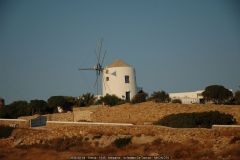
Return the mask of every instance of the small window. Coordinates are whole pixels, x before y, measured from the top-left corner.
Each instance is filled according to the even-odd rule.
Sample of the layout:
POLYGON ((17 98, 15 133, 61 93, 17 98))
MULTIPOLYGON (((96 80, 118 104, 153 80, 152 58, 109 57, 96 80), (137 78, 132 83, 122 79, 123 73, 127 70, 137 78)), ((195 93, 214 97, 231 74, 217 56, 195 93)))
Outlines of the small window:
POLYGON ((127 75, 125 75, 125 83, 129 83, 129 76, 127 75))
POLYGON ((109 81, 109 77, 106 77, 106 81, 109 81))

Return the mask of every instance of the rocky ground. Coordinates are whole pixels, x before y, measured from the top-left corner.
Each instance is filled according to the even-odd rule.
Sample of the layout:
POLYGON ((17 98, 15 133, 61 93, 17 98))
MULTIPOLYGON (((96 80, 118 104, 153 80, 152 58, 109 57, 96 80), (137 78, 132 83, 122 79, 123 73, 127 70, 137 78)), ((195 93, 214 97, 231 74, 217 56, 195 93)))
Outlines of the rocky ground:
POLYGON ((0 159, 20 159, 69 159, 75 156, 94 156, 98 155, 111 156, 136 156, 140 155, 149 156, 159 156, 163 155, 172 159, 213 159, 236 160, 240 157, 240 129, 177 129, 148 126, 121 127, 109 126, 101 127, 103 126, 62 126, 54 127, 47 126, 33 129, 14 129, 10 137, 0 140, 0 159), (126 139, 131 140, 127 143, 122 142, 126 139), (120 138, 122 141, 116 143, 120 138))
MULTIPOLYGON (((174 112, 174 107, 169 104, 157 104, 150 102, 132 106, 129 110, 129 104, 110 108, 105 107, 101 108, 96 108, 94 112, 93 118, 98 119, 104 122, 129 122, 125 119, 130 116, 131 122, 137 122, 138 117, 141 125, 128 126, 112 126, 90 125, 79 125, 73 126, 69 125, 49 125, 44 127, 30 128, 15 128, 8 138, 4 138, 0 139, 0 160, 6 160, 11 159, 15 160, 20 159, 28 160, 33 159, 39 160, 44 159, 54 160, 83 158, 80 156, 154 156, 160 159, 177 159, 190 160, 194 159, 211 160, 217 159, 222 160, 236 160, 240 159, 240 128, 213 128, 215 129, 193 128, 177 129, 151 125, 142 125, 145 122, 150 122, 160 118, 159 115, 164 116, 174 112), (101 119, 101 117, 106 117, 101 119)), ((208 106, 194 105, 175 105, 176 112, 192 112, 205 110, 209 110, 208 106)), ((238 121, 239 113, 239 107, 233 106, 214 106, 210 109, 213 110, 221 110, 233 114, 238 121)), ((93 157, 88 158, 93 159, 93 157)))

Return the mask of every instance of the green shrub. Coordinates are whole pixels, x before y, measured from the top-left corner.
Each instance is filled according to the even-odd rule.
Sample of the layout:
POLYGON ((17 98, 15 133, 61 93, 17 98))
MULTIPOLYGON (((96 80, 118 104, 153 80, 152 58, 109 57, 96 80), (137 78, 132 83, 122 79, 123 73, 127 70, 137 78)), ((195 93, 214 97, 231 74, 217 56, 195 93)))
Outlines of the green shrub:
POLYGON ((94 95, 90 93, 86 93, 86 94, 81 95, 77 101, 77 106, 82 107, 89 106, 94 104, 96 99, 94 95))
POLYGON ((136 103, 140 103, 145 102, 148 95, 148 94, 143 91, 138 92, 133 98, 132 97, 131 103, 135 104, 136 103))
POLYGON ((100 97, 100 98, 97 102, 96 104, 103 104, 111 106, 122 104, 124 103, 124 101, 116 96, 117 95, 111 95, 107 94, 106 96, 102 97, 100 97))
POLYGON ((117 148, 121 148, 131 143, 131 139, 133 138, 129 137, 126 137, 124 138, 119 138, 117 139, 113 142, 114 144, 117 148))
POLYGON ((170 102, 175 103, 183 104, 181 103, 183 102, 179 99, 174 99, 170 102))
POLYGON ((198 112, 192 113, 186 113, 172 114, 165 117, 154 123, 157 125, 161 125, 176 128, 211 128, 211 126, 215 124, 222 125, 227 125, 236 124, 236 120, 234 119, 232 115, 218 112, 219 111, 212 111, 208 112, 202 112, 196 113, 198 112))
POLYGON ((13 127, 5 126, 0 126, 0 139, 3 138, 8 138, 11 134, 14 129, 13 127))
POLYGON ((153 93, 149 99, 150 100, 152 100, 156 102, 165 103, 169 102, 171 100, 169 96, 169 94, 164 91, 159 91, 157 92, 153 92, 153 93))

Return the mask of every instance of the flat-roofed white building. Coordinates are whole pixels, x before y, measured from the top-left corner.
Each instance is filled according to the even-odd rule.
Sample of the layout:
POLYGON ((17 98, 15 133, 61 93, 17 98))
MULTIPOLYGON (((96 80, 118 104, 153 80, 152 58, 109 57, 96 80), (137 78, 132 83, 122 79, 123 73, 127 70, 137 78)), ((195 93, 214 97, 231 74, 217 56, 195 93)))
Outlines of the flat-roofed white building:
POLYGON ((169 93, 169 95, 172 100, 176 99, 180 99, 181 100, 183 104, 196 104, 201 103, 203 102, 203 98, 202 93, 204 90, 198 90, 200 91, 188 92, 183 92, 173 93, 169 93))

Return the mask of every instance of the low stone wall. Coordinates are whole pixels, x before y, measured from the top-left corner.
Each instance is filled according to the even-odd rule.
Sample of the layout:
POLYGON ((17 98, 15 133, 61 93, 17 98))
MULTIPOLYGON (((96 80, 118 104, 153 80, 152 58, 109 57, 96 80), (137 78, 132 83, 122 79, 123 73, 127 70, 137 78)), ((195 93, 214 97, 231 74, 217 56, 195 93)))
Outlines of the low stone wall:
POLYGON ((237 120, 237 124, 240 124, 240 106, 238 105, 225 105, 203 104, 172 104, 164 103, 144 102, 146 103, 132 104, 124 104, 119 106, 107 107, 100 107, 94 110, 94 112, 91 116, 92 121, 103 122, 131 123, 136 124, 145 124, 146 122, 151 123, 156 121, 168 115, 172 114, 183 113, 200 112, 217 111, 233 115, 236 120, 237 120))
POLYGON ((29 121, 25 120, 17 119, 0 119, 0 125, 8 126, 16 128, 28 128, 29 126, 29 121))
POLYGON ((92 121, 91 114, 94 112, 90 111, 85 110, 87 111, 76 110, 78 111, 73 111, 74 116, 74 120, 75 122, 84 121, 92 121))
MULTIPOLYGON (((73 122, 74 117, 73 112, 69 112, 65 113, 61 113, 47 114, 43 116, 46 116, 48 121, 66 121, 73 122)), ((23 116, 18 118, 18 119, 29 120, 33 118, 35 118, 39 116, 40 115, 34 115, 32 116, 23 116)))
POLYGON ((48 120, 51 121, 73 121, 74 117, 73 112, 68 112, 66 113, 62 113, 48 114, 46 115, 48 120))
MULTIPOLYGON (((217 111, 233 115, 236 120, 237 120, 237 124, 240 124, 240 105, 224 105, 202 104, 170 104, 164 103, 144 102, 146 103, 134 104, 125 104, 117 106, 110 107, 106 106, 96 106, 86 107, 74 108, 73 111, 74 112, 49 114, 45 116, 47 116, 48 120, 53 121, 74 121, 76 122, 81 121, 104 122, 122 123, 145 124, 150 124, 168 115, 172 114, 183 113, 198 112, 217 111)), ((27 117, 19 117, 22 119, 28 119, 33 116, 29 116, 27 117)))

